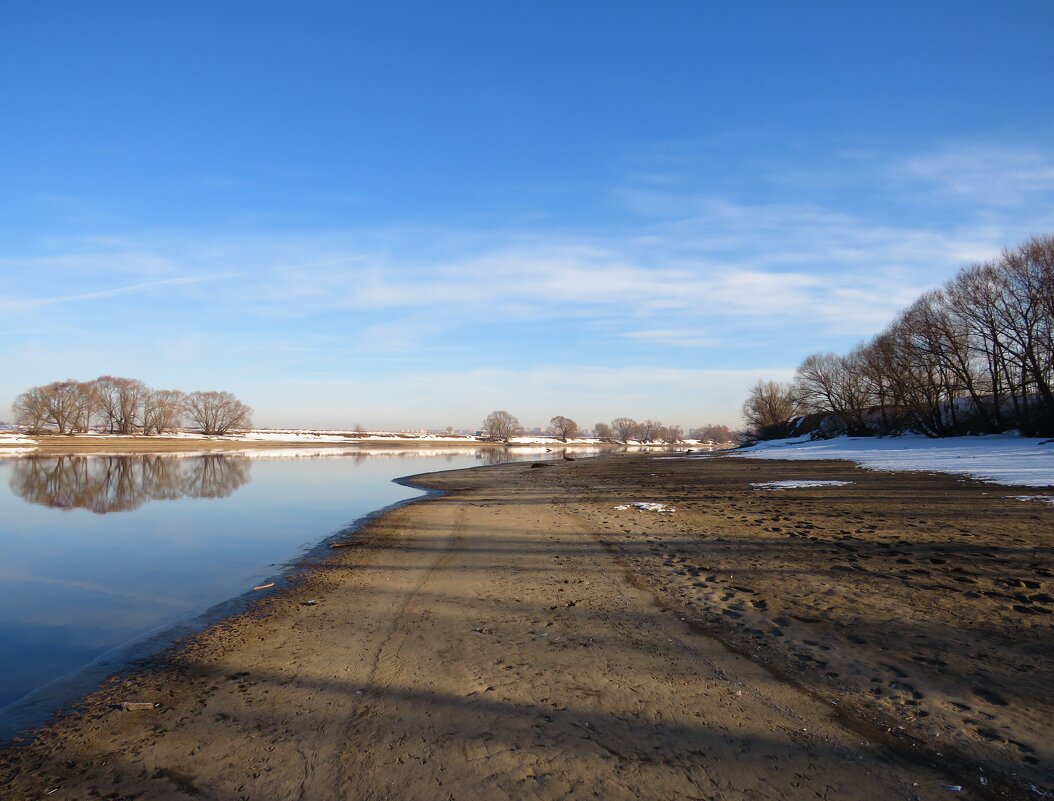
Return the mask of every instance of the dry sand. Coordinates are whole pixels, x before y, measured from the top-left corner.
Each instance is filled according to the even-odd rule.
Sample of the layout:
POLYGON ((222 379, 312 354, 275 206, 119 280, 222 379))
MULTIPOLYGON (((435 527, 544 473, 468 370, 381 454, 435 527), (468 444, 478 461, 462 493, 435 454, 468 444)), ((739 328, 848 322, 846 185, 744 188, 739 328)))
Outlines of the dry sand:
POLYGON ((1034 798, 1052 783, 1052 577, 1051 508, 1003 499, 1013 491, 946 477, 862 472, 845 463, 780 463, 716 458, 674 461, 632 456, 555 463, 542 468, 516 464, 431 475, 424 481, 451 494, 388 512, 288 590, 262 599, 253 611, 215 626, 147 668, 115 680, 33 741, 0 755, 0 778, 10 799, 557 799, 873 799, 1034 798), (750 482, 806 477, 853 481, 852 485, 771 493, 750 488, 750 482), (669 501, 672 515, 613 508, 631 501, 669 501), (157 702, 151 711, 121 711, 124 701, 157 702))

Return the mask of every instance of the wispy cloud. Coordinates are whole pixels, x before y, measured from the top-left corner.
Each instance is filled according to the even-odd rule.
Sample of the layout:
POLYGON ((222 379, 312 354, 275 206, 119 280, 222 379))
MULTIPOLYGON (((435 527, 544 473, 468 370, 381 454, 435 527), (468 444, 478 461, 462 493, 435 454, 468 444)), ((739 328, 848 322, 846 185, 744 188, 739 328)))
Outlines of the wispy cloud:
POLYGON ((717 337, 701 335, 697 330, 679 328, 671 328, 669 329, 649 329, 625 331, 621 335, 629 339, 641 341, 653 345, 681 347, 711 347, 719 344, 721 340, 717 337))
POLYGON ((1018 205, 1032 202, 1037 194, 1054 193, 1054 158, 1050 153, 1031 147, 1011 147, 972 143, 951 143, 931 152, 911 156, 895 162, 892 168, 893 174, 930 183, 940 194, 983 204, 1018 205))
POLYGON ((104 299, 119 296, 150 292, 169 288, 186 286, 222 280, 239 276, 240 272, 220 274, 185 276, 104 289, 70 294, 31 298, 0 296, 0 311, 12 313, 61 304, 74 303, 104 299))
MULTIPOLYGON (((846 155, 857 172, 830 197, 822 194, 833 182, 806 182, 794 192, 789 171, 777 191, 746 195, 662 177, 664 164, 656 163, 653 174, 611 192, 624 213, 617 225, 597 225, 574 232, 531 225, 507 230, 400 226, 278 234, 122 233, 50 242, 37 253, 0 257, 5 296, 0 299, 15 344, 8 348, 6 363, 22 369, 53 361, 55 374, 81 374, 87 367, 110 372, 117 353, 131 366, 163 353, 166 370, 184 369, 196 386, 207 364, 223 365, 203 380, 227 380, 236 376, 252 387, 256 372, 308 381, 319 375, 361 406, 373 405, 386 386, 404 386, 414 404, 430 391, 398 373, 435 367, 458 383, 447 394, 463 398, 470 390, 486 402, 532 394, 519 375, 572 384, 583 409, 603 405, 605 390, 629 401, 662 395, 662 371, 689 363, 713 369, 765 365, 788 371, 813 349, 843 349, 878 330, 921 291, 943 282, 962 264, 985 259, 1042 228, 1047 205, 1014 206, 985 197, 984 184, 996 183, 995 199, 1016 184, 1035 200, 1054 185, 1051 155, 975 145, 901 157, 846 155), (836 194, 858 185, 911 194, 958 193, 955 214, 916 215, 894 204, 836 194), (102 300, 123 296, 137 299, 121 306, 125 320, 159 322, 140 342, 105 335, 113 320, 101 318, 102 300), (335 378, 351 371, 374 395, 358 395, 335 378), (516 362, 512 374, 467 371, 516 362), (576 366, 568 372, 538 368, 562 359, 576 366), (611 371, 647 364, 638 374, 611 371)), ((692 393, 717 377, 677 374, 670 391, 692 393)), ((726 412, 748 375, 725 381, 726 412)), ((460 423, 453 399, 445 415, 460 423)), ((333 393, 320 392, 320 403, 333 405, 333 393)), ((688 395, 667 408, 686 407, 688 395)))
MULTIPOLYGON (((634 341, 640 347, 706 348, 748 326, 757 341, 784 342, 803 328, 864 336, 876 330, 919 291, 947 277, 962 261, 994 254, 1006 242, 978 233, 937 232, 868 222, 848 214, 804 204, 752 204, 650 191, 633 195, 631 202, 650 211, 642 224, 618 234, 579 236, 548 234, 404 231, 323 233, 278 236, 248 235, 209 240, 189 237, 115 238, 108 248, 74 249, 48 257, 63 267, 79 263, 163 265, 176 276, 102 289, 86 289, 84 280, 65 282, 83 290, 43 297, 0 297, 0 309, 27 313, 36 308, 76 303, 242 277, 208 293, 213 302, 224 298, 240 320, 261 320, 293 337, 320 330, 322 318, 353 336, 362 352, 405 351, 436 340, 449 332, 516 322, 614 320, 623 322, 595 329, 601 336, 634 341)), ((41 264, 7 260, 8 267, 27 274, 41 264)))

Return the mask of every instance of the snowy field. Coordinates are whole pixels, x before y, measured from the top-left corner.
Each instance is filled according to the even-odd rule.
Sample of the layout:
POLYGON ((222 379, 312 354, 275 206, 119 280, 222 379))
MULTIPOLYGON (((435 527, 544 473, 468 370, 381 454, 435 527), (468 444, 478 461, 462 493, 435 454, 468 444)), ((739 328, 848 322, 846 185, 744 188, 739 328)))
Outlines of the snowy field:
POLYGON ((728 454, 735 457, 783 460, 810 460, 833 459, 855 461, 863 468, 876 470, 937 472, 963 475, 996 484, 1042 487, 1054 487, 1054 442, 1011 435, 986 436, 933 439, 917 436, 874 438, 837 437, 829 440, 810 440, 806 438, 768 441, 728 454))

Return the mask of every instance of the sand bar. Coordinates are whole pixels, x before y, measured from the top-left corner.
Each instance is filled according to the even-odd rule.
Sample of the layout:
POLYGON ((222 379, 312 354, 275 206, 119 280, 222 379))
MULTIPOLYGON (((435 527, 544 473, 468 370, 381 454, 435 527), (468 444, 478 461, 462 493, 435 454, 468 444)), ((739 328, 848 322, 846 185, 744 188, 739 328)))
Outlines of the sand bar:
POLYGON ((390 511, 286 591, 263 598, 253 611, 215 626, 147 668, 118 678, 36 739, 0 756, 0 779, 13 799, 102 797, 246 799, 501 798, 710 799, 1034 798, 1052 785, 1051 621, 1051 512, 975 482, 917 474, 869 473, 843 462, 779 463, 720 458, 678 461, 622 456, 534 467, 517 464, 430 475, 420 481, 450 494, 390 511), (853 483, 765 493, 750 483, 797 479, 853 483), (671 515, 623 508, 637 501, 674 507, 671 515), (158 706, 127 712, 125 702, 158 706))

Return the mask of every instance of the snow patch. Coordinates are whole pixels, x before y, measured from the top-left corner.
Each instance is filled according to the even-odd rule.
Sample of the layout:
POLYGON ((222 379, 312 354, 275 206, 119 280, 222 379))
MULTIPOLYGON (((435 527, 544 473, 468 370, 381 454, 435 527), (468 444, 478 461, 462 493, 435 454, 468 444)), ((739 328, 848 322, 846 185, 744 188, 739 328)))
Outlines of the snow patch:
POLYGON ((635 502, 629 505, 619 505, 614 507, 615 510, 626 510, 633 508, 643 511, 648 511, 660 513, 671 513, 675 512, 675 508, 659 502, 635 502))
POLYGON ((1023 501, 1035 501, 1042 502, 1054 505, 1054 496, 1036 495, 1022 495, 1020 496, 1006 496, 1012 499, 1023 501))
POLYGON ((0 445, 36 445, 38 441, 28 436, 18 432, 4 431, 0 431, 0 445))
POLYGON ((792 439, 768 441, 728 454, 733 457, 785 460, 816 460, 829 459, 854 461, 866 469, 893 471, 935 472, 961 475, 996 484, 1042 487, 1054 486, 1054 442, 1004 434, 996 435, 931 439, 916 435, 876 438, 866 438, 842 436, 826 440, 811 440, 805 437, 792 439))
POLYGON ((853 483, 849 481, 827 480, 781 480, 776 481, 751 483, 751 486, 759 489, 776 490, 799 488, 809 488, 835 486, 844 486, 853 483))

